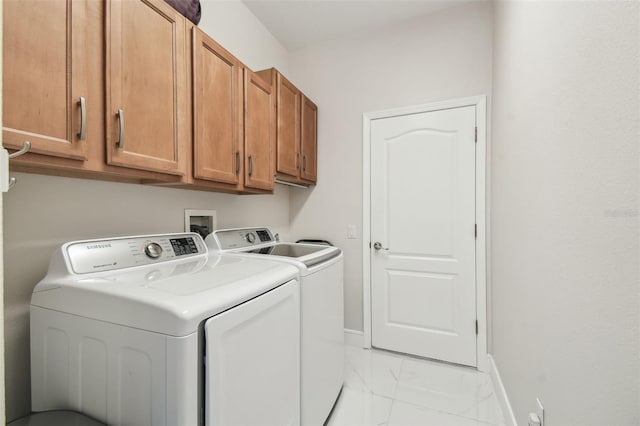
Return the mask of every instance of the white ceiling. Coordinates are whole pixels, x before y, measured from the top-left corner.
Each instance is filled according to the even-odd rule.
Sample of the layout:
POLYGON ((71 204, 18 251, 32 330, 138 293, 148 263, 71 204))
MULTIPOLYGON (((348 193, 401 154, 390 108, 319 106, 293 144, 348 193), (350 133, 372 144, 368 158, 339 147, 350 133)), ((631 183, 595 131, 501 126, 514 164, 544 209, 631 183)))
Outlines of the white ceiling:
POLYGON ((373 29, 391 25, 439 10, 459 5, 470 0, 242 0, 251 11, 280 42, 287 50, 294 50, 351 32, 373 29))

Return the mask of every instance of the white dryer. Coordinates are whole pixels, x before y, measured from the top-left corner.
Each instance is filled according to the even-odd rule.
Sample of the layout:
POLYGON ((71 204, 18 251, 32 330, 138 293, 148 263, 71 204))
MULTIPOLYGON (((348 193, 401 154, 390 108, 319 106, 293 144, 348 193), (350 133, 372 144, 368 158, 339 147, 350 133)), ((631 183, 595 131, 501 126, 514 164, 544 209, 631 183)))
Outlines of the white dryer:
POLYGON ((320 426, 325 423, 340 393, 344 380, 344 319, 343 286, 343 251, 334 246, 279 242, 268 228, 244 228, 236 229, 218 230, 207 236, 205 241, 212 252, 252 259, 266 258, 276 260, 284 264, 294 265, 300 272, 301 324, 301 425, 306 426, 320 426))
POLYGON ((299 289, 297 268, 268 260, 211 256, 199 234, 187 233, 78 241, 65 244, 53 255, 47 276, 35 287, 31 302, 31 329, 32 407, 34 411, 69 409, 81 412, 110 425, 297 425, 300 418, 300 374, 299 289))

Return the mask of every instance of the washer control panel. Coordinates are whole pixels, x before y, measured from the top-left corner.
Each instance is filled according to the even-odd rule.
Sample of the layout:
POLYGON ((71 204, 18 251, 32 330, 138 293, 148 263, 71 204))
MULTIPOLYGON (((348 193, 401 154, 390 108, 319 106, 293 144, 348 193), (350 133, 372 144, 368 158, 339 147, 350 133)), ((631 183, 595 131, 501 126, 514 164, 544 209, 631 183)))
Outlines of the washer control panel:
POLYGON ((244 229, 234 229, 213 231, 213 234, 207 237, 207 241, 213 240, 217 249, 224 250, 246 248, 275 242, 275 238, 268 228, 246 228, 244 229))
POLYGON ((253 244, 256 240, 255 233, 251 232, 247 232, 245 235, 245 238, 248 243, 253 244))
POLYGON ((77 274, 107 271, 162 262, 199 255, 207 253, 207 249, 201 237, 194 233, 184 233, 182 234, 170 234, 83 241, 72 242, 64 245, 62 249, 70 271, 77 274))
POLYGON ((162 248, 158 243, 152 242, 145 247, 145 254, 149 257, 153 259, 159 258, 161 256, 162 252, 162 248))

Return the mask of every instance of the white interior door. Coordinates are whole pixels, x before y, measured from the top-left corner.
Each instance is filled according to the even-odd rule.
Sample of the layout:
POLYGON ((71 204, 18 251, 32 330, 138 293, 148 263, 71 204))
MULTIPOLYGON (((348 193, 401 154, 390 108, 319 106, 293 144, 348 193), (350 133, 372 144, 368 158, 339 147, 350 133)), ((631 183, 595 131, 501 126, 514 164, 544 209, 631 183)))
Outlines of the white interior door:
POLYGON ((472 366, 476 364, 475 194, 475 150, 476 106, 468 106, 371 120, 371 272, 372 346, 472 366))

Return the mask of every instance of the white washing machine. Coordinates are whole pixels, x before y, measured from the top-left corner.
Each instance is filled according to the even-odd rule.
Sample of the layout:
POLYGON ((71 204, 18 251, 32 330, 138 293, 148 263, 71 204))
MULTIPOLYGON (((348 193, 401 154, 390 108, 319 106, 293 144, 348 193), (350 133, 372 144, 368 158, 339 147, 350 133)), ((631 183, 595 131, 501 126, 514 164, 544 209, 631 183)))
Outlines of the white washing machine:
POLYGON ((201 236, 191 233, 185 233, 70 242, 64 245, 52 256, 48 274, 34 289, 31 302, 31 333, 32 407, 34 411, 69 409, 81 412, 110 425, 297 425, 300 420, 300 349, 298 268, 267 260, 209 255, 201 236))
POLYGON ((242 229, 217 230, 204 239, 212 252, 253 259, 262 258, 274 259, 284 264, 294 265, 300 272, 301 326, 301 424, 305 426, 320 426, 324 424, 338 397, 344 381, 344 318, 343 285, 343 255, 340 249, 332 246, 278 242, 271 231, 266 228, 246 228, 242 229))

